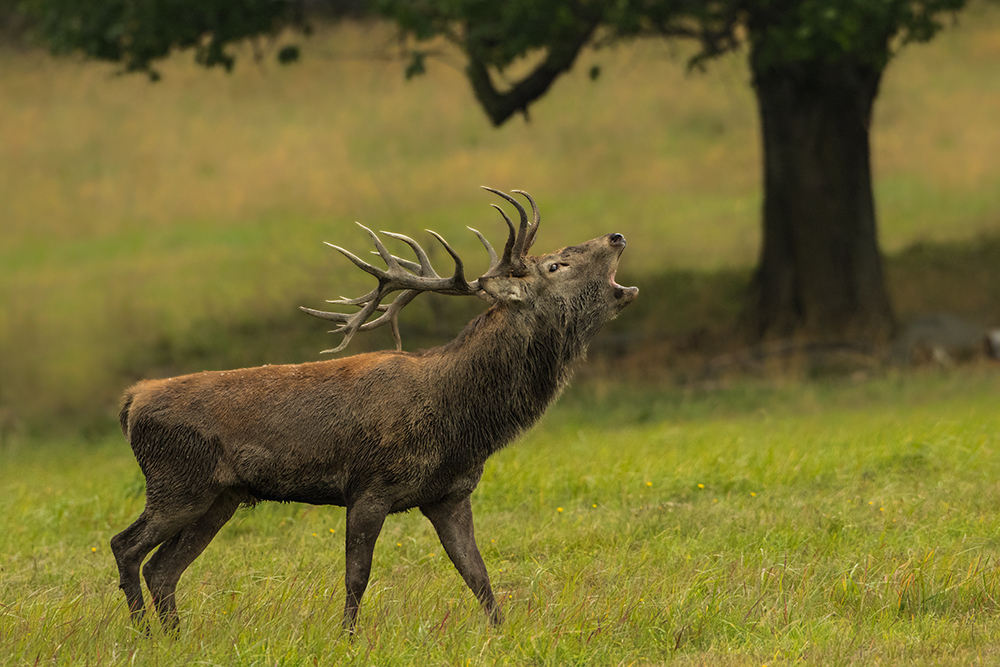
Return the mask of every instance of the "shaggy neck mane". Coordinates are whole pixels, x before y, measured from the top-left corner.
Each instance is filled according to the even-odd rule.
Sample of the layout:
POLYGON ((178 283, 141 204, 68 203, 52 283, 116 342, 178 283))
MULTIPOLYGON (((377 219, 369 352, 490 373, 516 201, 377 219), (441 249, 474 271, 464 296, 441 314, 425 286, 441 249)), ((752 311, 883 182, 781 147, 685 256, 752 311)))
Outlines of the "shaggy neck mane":
POLYGON ((460 447, 469 449, 476 459, 483 460, 512 440, 536 421, 569 381, 575 361, 582 357, 582 346, 569 342, 564 329, 532 312, 520 312, 509 307, 493 306, 470 323, 454 341, 426 353, 433 356, 440 372, 434 374, 440 388, 436 393, 444 420, 443 428, 462 434, 460 447))

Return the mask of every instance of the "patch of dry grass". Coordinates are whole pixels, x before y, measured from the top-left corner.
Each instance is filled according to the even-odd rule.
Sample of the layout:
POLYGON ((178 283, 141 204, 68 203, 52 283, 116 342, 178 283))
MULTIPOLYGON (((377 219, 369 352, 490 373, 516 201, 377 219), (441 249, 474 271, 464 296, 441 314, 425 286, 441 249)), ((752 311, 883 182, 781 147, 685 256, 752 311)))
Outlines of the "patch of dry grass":
MULTIPOLYGON (((516 119, 500 130, 491 128, 474 102, 456 55, 446 55, 422 78, 405 82, 400 63, 382 58, 393 36, 383 25, 342 25, 306 41, 301 64, 287 68, 243 60, 233 75, 198 69, 184 53, 162 66, 164 80, 155 85, 138 76, 115 77, 113 67, 28 53, 0 53, 0 411, 49 419, 102 407, 109 413, 139 350, 189 337, 203 323, 282 317, 297 306, 368 288, 362 277, 318 243, 328 239, 362 251, 368 243, 351 221, 419 236, 427 226, 446 234, 469 258, 483 253, 463 227, 468 223, 496 236, 500 225, 479 185, 528 189, 538 197, 546 219, 538 247, 544 250, 616 230, 631 241, 621 272, 640 277, 669 271, 744 268, 755 261, 759 232, 759 154, 755 105, 744 62, 738 55, 712 63, 705 74, 684 71, 684 46, 648 41, 590 53, 532 109, 531 123, 516 119), (594 63, 604 72, 595 83, 586 74, 594 63)), ((993 110, 1000 107, 1000 10, 976 5, 932 44, 908 47, 890 67, 876 109, 874 155, 884 248, 893 251, 923 240, 964 240, 1000 230, 1000 148, 993 110)), ((651 310, 662 321, 671 316, 668 303, 651 310)), ((316 332, 316 351, 326 344, 313 322, 301 324, 316 332)), ((298 361, 287 356, 262 361, 298 361)))

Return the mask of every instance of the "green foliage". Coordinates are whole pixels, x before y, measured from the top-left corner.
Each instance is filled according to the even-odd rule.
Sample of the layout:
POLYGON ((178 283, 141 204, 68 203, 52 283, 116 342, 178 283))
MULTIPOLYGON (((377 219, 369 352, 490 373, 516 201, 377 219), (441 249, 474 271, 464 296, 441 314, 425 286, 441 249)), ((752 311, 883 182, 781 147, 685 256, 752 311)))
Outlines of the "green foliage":
POLYGON ((392 17, 403 31, 422 41, 443 35, 464 46, 475 59, 500 70, 527 54, 540 49, 557 48, 564 42, 575 40, 580 30, 597 24, 605 10, 605 3, 536 2, 531 0, 512 2, 493 2, 481 0, 424 0, 417 2, 381 0, 376 5, 382 13, 392 17))
POLYGON ((0 0, 0 47, 9 44, 22 44, 24 40, 24 33, 29 29, 26 15, 20 10, 21 0, 0 0))
MULTIPOLYGON (((154 80, 160 76, 153 63, 168 56, 174 49, 193 49, 198 63, 206 67, 221 66, 228 70, 234 66, 235 58, 230 48, 234 43, 263 36, 274 37, 283 27, 303 25, 294 0, 242 0, 236 3, 225 0, 200 0, 189 2, 166 0, 135 2, 127 0, 25 0, 23 10, 35 19, 38 37, 57 53, 81 52, 88 57, 121 63, 126 71, 145 71, 154 80)), ((293 60, 293 52, 286 48, 280 51, 278 57, 281 62, 293 60)))
POLYGON ((793 63, 849 60, 874 67, 877 71, 884 68, 897 45, 930 40, 942 27, 941 15, 956 12, 964 7, 966 0, 930 0, 919 2, 904 0, 886 0, 875 2, 868 0, 772 0, 758 3, 748 13, 747 25, 754 55, 755 67, 759 72, 793 63))
MULTIPOLYGON (((594 44, 639 36, 689 37, 698 40, 702 49, 692 59, 693 64, 740 47, 745 29, 761 61, 769 65, 848 56, 883 67, 895 43, 930 40, 941 27, 941 15, 962 9, 967 0, 803 0, 732 0, 710 3, 693 3, 674 0, 606 0, 579 3, 560 0, 500 2, 477 0, 375 0, 359 11, 374 10, 393 19, 401 31, 422 42, 442 35, 461 46, 476 61, 502 71, 516 61, 540 50, 554 51, 577 47, 582 33, 594 44)), ((122 63, 126 71, 143 71, 157 77, 153 64, 176 49, 194 49, 197 63, 231 69, 236 59, 231 46, 249 39, 272 37, 285 28, 306 29, 305 5, 295 0, 210 0, 160 0, 153 2, 129 2, 125 0, 23 0, 21 10, 34 19, 38 37, 57 53, 80 52, 89 57, 122 63)), ((407 76, 421 73, 423 53, 416 49, 406 71, 407 76)), ((281 48, 277 59, 284 64, 297 58, 295 46, 281 48)))
POLYGON ((564 48, 576 39, 581 26, 593 26, 592 41, 596 45, 619 39, 646 36, 695 38, 702 49, 691 58, 694 64, 741 47, 745 31, 760 60, 768 67, 808 61, 849 58, 883 67, 894 45, 930 40, 942 26, 942 15, 962 10, 967 0, 879 0, 735 0, 707 3, 635 0, 576 3, 561 1, 496 3, 473 0, 424 0, 420 2, 382 0, 379 7, 417 40, 427 40, 443 34, 463 46, 470 56, 500 70, 537 50, 564 48))

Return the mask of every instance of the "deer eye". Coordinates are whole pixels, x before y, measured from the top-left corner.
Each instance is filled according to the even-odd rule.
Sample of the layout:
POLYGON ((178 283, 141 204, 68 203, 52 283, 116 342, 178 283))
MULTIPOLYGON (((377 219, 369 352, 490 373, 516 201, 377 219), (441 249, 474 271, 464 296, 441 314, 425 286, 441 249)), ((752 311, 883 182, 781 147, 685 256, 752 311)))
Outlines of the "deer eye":
POLYGON ((551 273, 556 271, 560 268, 558 263, 553 263, 549 265, 548 271, 551 273))

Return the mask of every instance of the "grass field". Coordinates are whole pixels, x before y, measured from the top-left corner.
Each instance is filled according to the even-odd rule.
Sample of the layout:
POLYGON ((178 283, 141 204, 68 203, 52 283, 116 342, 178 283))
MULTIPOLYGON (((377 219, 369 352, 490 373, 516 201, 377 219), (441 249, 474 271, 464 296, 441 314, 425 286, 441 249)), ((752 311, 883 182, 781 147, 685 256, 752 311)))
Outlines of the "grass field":
POLYGON ((996 408, 1000 377, 984 368, 955 374, 927 373, 860 383, 746 384, 704 392, 581 383, 526 438, 494 457, 474 498, 478 537, 506 617, 504 626, 492 630, 444 554, 428 522, 416 513, 390 517, 377 547, 372 582, 353 643, 338 628, 343 602, 343 509, 269 503, 238 514, 182 579, 178 596, 184 626, 177 639, 131 631, 107 540, 141 511, 141 477, 121 438, 0 449, 0 664, 273 665, 339 664, 446 665, 478 664, 567 665, 996 664, 1000 642, 1000 415, 996 408))

